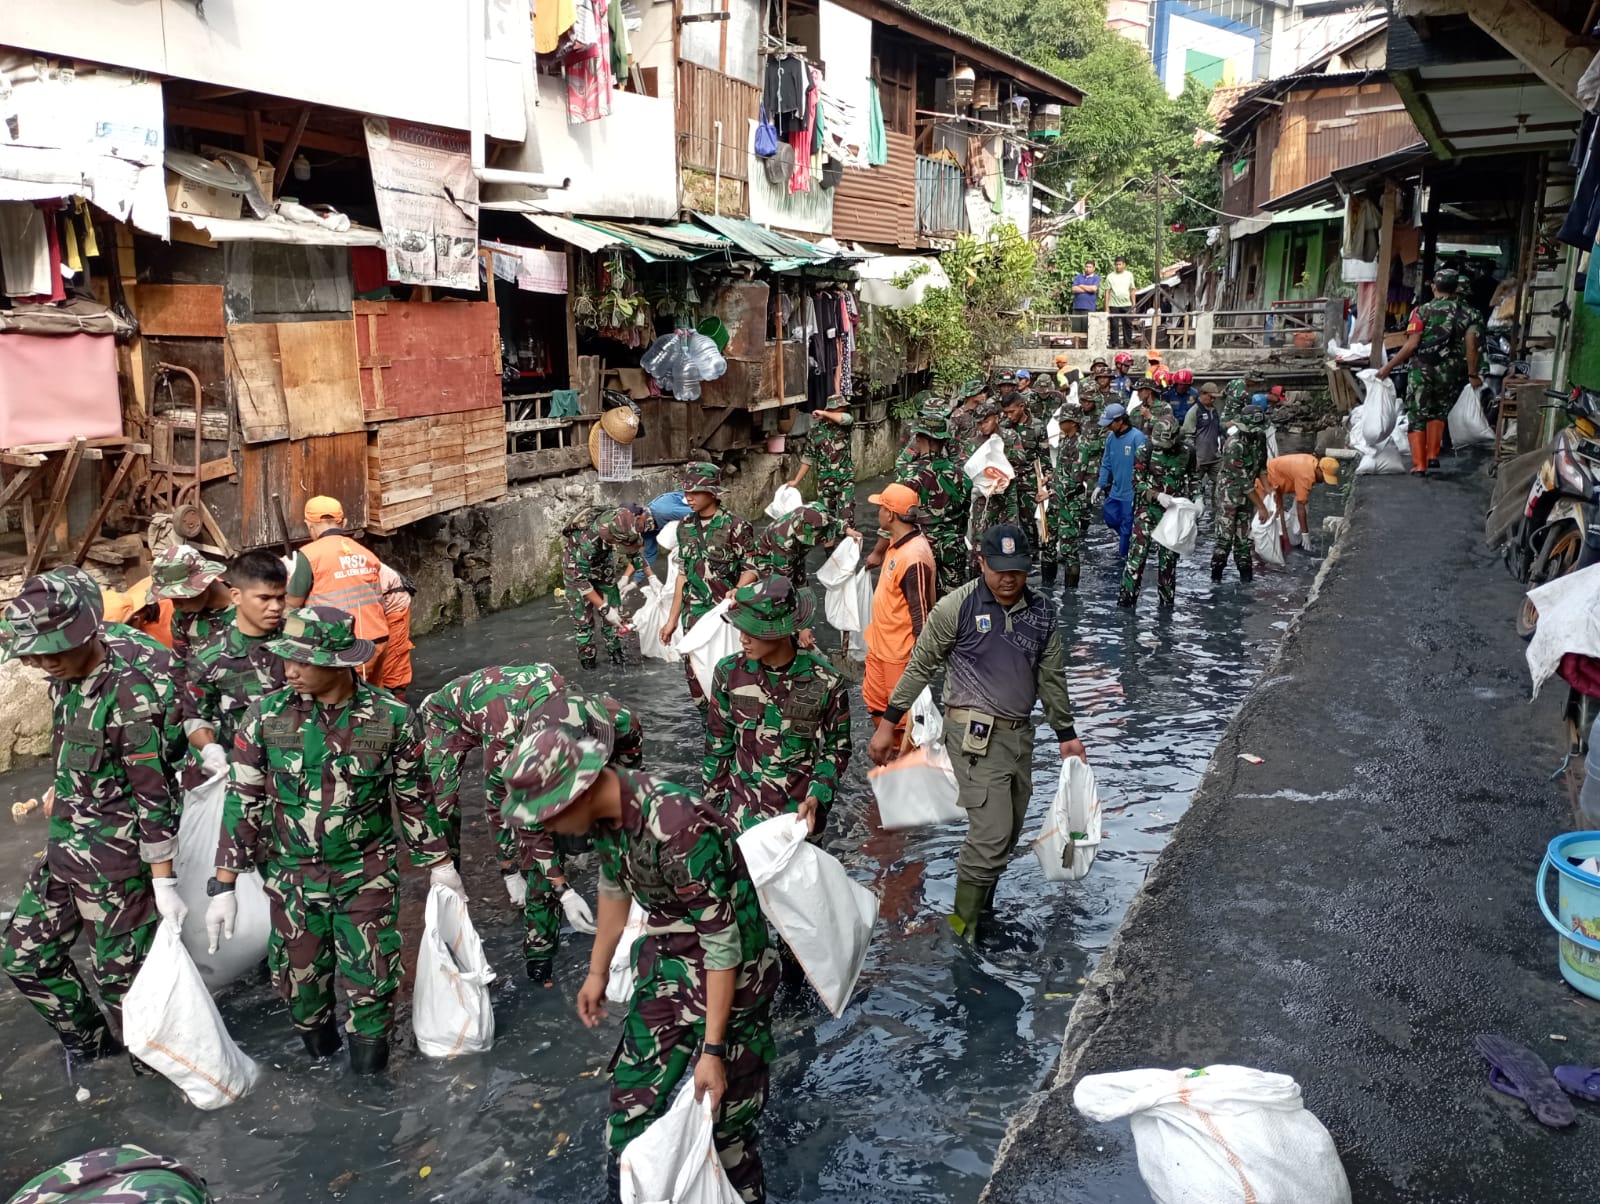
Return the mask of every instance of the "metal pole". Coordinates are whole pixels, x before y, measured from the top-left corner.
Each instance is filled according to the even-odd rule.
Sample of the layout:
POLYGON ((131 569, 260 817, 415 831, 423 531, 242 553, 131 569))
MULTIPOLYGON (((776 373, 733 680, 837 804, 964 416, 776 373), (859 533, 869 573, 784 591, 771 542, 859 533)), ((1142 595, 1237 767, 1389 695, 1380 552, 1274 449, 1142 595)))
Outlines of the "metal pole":
POLYGON ((1161 321, 1163 229, 1162 200, 1162 178, 1159 169, 1155 174, 1155 243, 1154 288, 1151 324, 1150 349, 1157 347, 1157 336, 1161 321))

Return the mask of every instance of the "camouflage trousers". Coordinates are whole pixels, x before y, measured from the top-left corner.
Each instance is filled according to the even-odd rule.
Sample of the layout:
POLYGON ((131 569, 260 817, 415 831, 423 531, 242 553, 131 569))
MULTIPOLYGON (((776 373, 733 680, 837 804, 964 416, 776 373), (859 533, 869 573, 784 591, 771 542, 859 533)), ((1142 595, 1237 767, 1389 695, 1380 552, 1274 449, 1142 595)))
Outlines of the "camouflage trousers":
MULTIPOLYGON (((692 1073, 693 1060, 704 1033, 703 1006, 690 1006, 680 997, 658 997, 663 971, 689 980, 699 973, 685 963, 664 957, 656 960, 653 975, 638 982, 611 1066, 613 1080, 607 1142, 614 1156, 668 1109, 681 1080, 692 1073)), ((770 998, 755 1007, 731 1013, 728 1027, 724 1065, 728 1085, 715 1116, 714 1143, 730 1182, 745 1202, 765 1201, 764 1173, 759 1148, 759 1122, 768 1096, 769 1066, 775 1055, 769 1017, 770 998)))
MULTIPOLYGON (((1016 484, 994 497, 986 497, 975 491, 972 496, 968 533, 974 548, 979 548, 984 533, 998 525, 1019 523, 1017 507, 1017 489, 1016 484)), ((1034 540, 1035 534, 1031 520, 1027 525, 1030 540, 1034 540)))
POLYGON ((1445 421, 1467 381, 1465 373, 1446 372, 1435 366, 1420 366, 1410 369, 1404 401, 1404 411, 1410 431, 1422 431, 1428 421, 1445 421))
POLYGON ((120 1031, 122 1001, 152 945, 158 922, 149 880, 140 878, 127 883, 68 884, 52 874, 48 861, 42 861, 36 866, 6 929, 0 954, 0 966, 45 1020, 68 1042, 86 1041, 105 1027, 104 1019, 69 951, 85 926, 90 932, 89 969, 100 995, 120 1031))
POLYGON ((398 873, 392 868, 368 880, 351 894, 333 895, 312 884, 291 882, 263 875, 273 921, 266 954, 275 992, 288 1003, 293 1025, 300 1031, 314 1030, 334 1015, 333 983, 336 969, 350 1009, 347 1032, 366 1037, 387 1037, 393 1024, 393 997, 399 985, 402 936, 399 927, 398 873))
POLYGON ((1250 530, 1255 513, 1254 502, 1247 496, 1241 499, 1229 496, 1226 490, 1219 490, 1218 505, 1215 521, 1216 541, 1211 560, 1213 570, 1226 564, 1231 553, 1241 575, 1251 568, 1253 549, 1250 530))
POLYGON ((964 531, 959 528, 942 527, 929 530, 928 534, 935 560, 938 596, 942 596, 958 588, 972 577, 971 557, 965 541, 964 531))
POLYGON ((155 1154, 139 1146, 131 1144, 92 1150, 55 1166, 26 1182, 8 1204, 61 1204, 66 1201, 103 1204, 207 1204, 211 1199, 203 1179, 175 1160, 155 1154))
POLYGON ((1120 588, 1124 595, 1138 596, 1147 560, 1153 547, 1158 554, 1157 582, 1159 601, 1163 606, 1172 606, 1175 600, 1178 553, 1154 542, 1153 533, 1164 511, 1159 505, 1147 505, 1136 516, 1129 554, 1125 562, 1120 588))
POLYGON ((534 868, 524 872, 527 890, 524 906, 525 929, 523 947, 525 960, 546 960, 554 957, 559 947, 560 933, 564 913, 559 901, 559 893, 538 869, 534 868))
POLYGON ((854 526, 855 484, 853 466, 833 467, 818 465, 818 477, 817 506, 832 518, 836 518, 848 526, 854 526))
POLYGON ((579 649, 590 649, 594 643, 594 627, 600 626, 608 653, 621 653, 623 645, 617 630, 605 621, 603 608, 597 608, 584 597, 586 590, 592 588, 601 595, 607 607, 621 607, 620 593, 614 582, 569 581, 564 581, 565 598, 567 609, 575 631, 575 641, 579 649))
POLYGON ((1058 563, 1068 568, 1080 568, 1082 549, 1090 511, 1087 495, 1078 494, 1069 499, 1061 499, 1053 494, 1048 509, 1049 537, 1046 547, 1041 550, 1041 562, 1046 563, 1058 563))

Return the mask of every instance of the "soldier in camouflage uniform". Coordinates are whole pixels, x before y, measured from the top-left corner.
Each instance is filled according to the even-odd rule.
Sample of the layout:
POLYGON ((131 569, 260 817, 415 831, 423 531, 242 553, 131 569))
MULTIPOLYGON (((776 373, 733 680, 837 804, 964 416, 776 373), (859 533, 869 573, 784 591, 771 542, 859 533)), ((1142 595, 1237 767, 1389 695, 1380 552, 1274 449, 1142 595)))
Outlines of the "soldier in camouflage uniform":
POLYGON ((1058 468, 1053 475, 1047 507, 1048 537, 1040 551, 1041 584, 1048 589, 1056 583, 1059 565, 1065 568, 1064 583, 1066 588, 1077 588, 1080 576, 1084 518, 1088 507, 1088 495, 1079 465, 1078 452, 1084 413, 1079 403, 1067 402, 1057 416, 1062 435, 1056 452, 1058 468))
POLYGON ((187 545, 176 545, 158 554, 152 563, 150 597, 157 602, 170 601, 173 607, 171 622, 172 646, 181 690, 184 685, 183 675, 193 648, 230 623, 232 602, 227 583, 223 579, 228 567, 205 556, 197 549, 187 545))
POLYGON ((157 1155, 137 1145, 128 1144, 91 1150, 56 1166, 27 1181, 7 1204, 207 1204, 212 1199, 202 1178, 174 1159, 157 1155))
POLYGON ((715 669, 707 714, 707 742, 703 768, 704 794, 741 832, 780 814, 798 813, 816 834, 823 829, 851 753, 849 703, 843 679, 823 657, 798 648, 798 633, 809 627, 814 604, 809 592, 795 590, 787 577, 774 576, 737 590, 728 621, 740 631, 743 652, 723 659, 715 669))
POLYGON ((624 626, 619 583, 641 569, 654 580, 654 573, 642 556, 644 524, 648 521, 648 512, 634 505, 607 509, 588 507, 563 529, 563 573, 566 602, 583 668, 593 670, 598 662, 594 648, 594 625, 601 625, 610 662, 619 666, 625 659, 619 630, 624 626))
POLYGON ((424 758, 421 726, 407 704, 361 678, 357 670, 376 654, 372 641, 355 638, 352 616, 334 607, 312 606, 292 611, 267 649, 284 660, 287 687, 260 698, 245 712, 237 731, 206 920, 212 948, 231 935, 237 913, 236 876, 259 868, 272 913, 267 959, 276 992, 287 1001, 294 1026, 312 1057, 329 1057, 341 1047, 334 1012, 333 986, 336 970, 347 995, 351 1068, 357 1073, 375 1073, 387 1066, 394 995, 400 983, 399 877, 394 812, 398 812, 414 864, 431 867, 432 882, 465 895, 439 820, 424 758))
POLYGON ((90 1060, 121 1049, 69 953, 80 932, 89 929, 88 963, 101 1000, 119 1026, 121 1002, 152 944, 159 916, 181 925, 187 910, 178 894, 172 860, 177 849, 178 803, 162 764, 164 715, 159 691, 146 671, 102 635, 100 593, 79 587, 72 574, 58 570, 28 579, 0 618, 0 637, 5 653, 50 676, 56 760, 48 842, 5 929, 0 966, 58 1035, 70 1059, 90 1060))
POLYGON ((977 409, 987 400, 987 388, 983 381, 975 379, 966 382, 956 391, 954 407, 948 415, 953 446, 957 448, 964 446, 978 420, 976 414, 977 409))
POLYGON ((1008 437, 1007 453, 1016 475, 1013 485, 1007 492, 1012 495, 1012 514, 1006 520, 1022 527, 1035 551, 1039 542, 1035 513, 1041 491, 1048 491, 1052 485, 1053 473, 1049 441, 1045 424, 1031 414, 1027 398, 1020 391, 1012 394, 1004 408, 1005 421, 1000 430, 1008 437))
POLYGON ((800 469, 788 484, 796 488, 813 466, 818 478, 816 505, 844 524, 849 525, 853 519, 855 483, 852 445, 854 420, 843 397, 836 395, 830 398, 827 407, 811 413, 811 426, 806 438, 800 469))
POLYGON ((1152 420, 1148 441, 1136 453, 1133 474, 1135 501, 1134 531, 1122 577, 1118 606, 1134 607, 1150 549, 1155 546, 1158 553, 1157 583, 1160 606, 1174 606, 1179 553, 1155 543, 1152 536, 1155 528, 1173 498, 1191 496, 1194 490, 1190 450, 1182 437, 1180 425, 1164 402, 1152 420))
POLYGON ((1251 399, 1265 381, 1259 370, 1251 369, 1243 377, 1233 379, 1224 387, 1219 407, 1222 422, 1225 426, 1232 423, 1250 404, 1251 399))
MULTIPOLYGON (((958 588, 971 576, 971 560, 966 541, 966 528, 970 506, 971 486, 960 465, 947 456, 946 448, 950 446, 950 434, 946 420, 925 418, 912 425, 913 439, 919 449, 908 470, 898 475, 896 480, 916 490, 924 520, 924 533, 933 551, 937 566, 937 585, 940 595, 958 588)), ((880 562, 888 550, 886 537, 875 554, 880 562)))
MULTIPOLYGON (((687 467, 684 494, 694 513, 679 522, 677 553, 682 572, 675 589, 670 614, 659 635, 663 643, 669 642, 680 625, 685 631, 723 600, 730 591, 755 579, 756 536, 750 523, 720 506, 723 490, 715 464, 699 463, 687 467)), ((689 660, 685 659, 684 666, 692 699, 704 710, 704 692, 689 660)))
POLYGON ((909 430, 906 440, 894 463, 892 474, 895 480, 903 480, 905 473, 925 454, 921 451, 915 423, 947 422, 949 413, 949 404, 942 398, 929 396, 923 400, 909 430))
POLYGON ((182 709, 183 727, 191 746, 199 750, 208 774, 226 772, 228 751, 232 748, 239 721, 252 702, 285 686, 283 661, 266 646, 280 631, 285 605, 287 570, 279 558, 262 549, 241 554, 230 568, 232 609, 230 622, 191 646, 182 709))
POLYGON ((580 1018, 591 1029, 604 1022, 608 969, 633 899, 649 914, 631 958, 637 981, 611 1068, 613 1077, 609 1125, 611 1201, 620 1201, 618 1157, 625 1146, 665 1112, 691 1063, 696 1098, 712 1098, 715 1146, 732 1185, 746 1202, 766 1199, 758 1133, 775 1048, 770 1025, 770 1004, 779 979, 778 960, 753 888, 736 858, 732 832, 714 806, 693 789, 608 764, 607 745, 546 727, 524 739, 512 757, 507 812, 511 819, 565 835, 591 834, 601 862, 599 917, 590 970, 576 1001, 580 1018))
POLYGON ((1433 298, 1414 309, 1407 322, 1405 344, 1378 370, 1379 379, 1387 379, 1396 367, 1411 363, 1405 396, 1405 409, 1413 464, 1412 475, 1425 476, 1428 470, 1438 468, 1449 411, 1468 382, 1481 391, 1483 384, 1479 371, 1479 343, 1481 336, 1481 316, 1468 301, 1456 294, 1461 282, 1460 272, 1447 268, 1437 271, 1432 282, 1433 298))
POLYGON ((844 535, 845 525, 832 513, 812 504, 798 508, 770 525, 757 539, 753 560, 756 571, 762 575, 784 574, 797 584, 802 585, 807 581, 807 558, 813 549, 835 545, 844 535))
POLYGON ((464 761, 474 748, 482 751, 486 822, 496 845, 498 865, 511 901, 524 912, 524 959, 529 979, 550 985, 563 914, 578 933, 593 934, 595 918, 586 901, 570 886, 559 850, 548 834, 510 827, 504 820, 505 766, 513 746, 524 732, 549 723, 564 727, 578 735, 606 732, 621 758, 639 759, 643 736, 637 718, 613 699, 580 695, 567 690, 560 674, 546 664, 524 666, 490 666, 456 678, 426 698, 418 709, 426 729, 428 769, 435 786, 437 807, 449 835, 452 854, 459 859, 461 820, 459 797, 464 761))
MULTIPOLYGON (((957 455, 965 476, 965 464, 989 438, 1001 431, 1000 408, 994 401, 984 401, 974 411, 976 420, 966 435, 957 455)), ((970 504, 966 535, 967 543, 976 545, 972 533, 985 531, 999 520, 994 516, 1008 511, 1005 493, 993 497, 986 496, 978 489, 970 486, 970 504)), ((1008 459, 1011 448, 1007 448, 1008 459)))
POLYGON ((1221 446, 1217 481, 1216 542, 1211 561, 1211 579, 1220 583, 1231 551, 1242 582, 1250 582, 1253 577, 1252 546, 1250 528, 1252 517, 1265 515, 1265 510, 1252 494, 1256 481, 1265 472, 1267 459, 1266 435, 1268 420, 1266 410, 1247 405, 1229 427, 1221 446))
POLYGON ((1093 511, 1092 498, 1103 462, 1109 432, 1107 427, 1101 426, 1099 419, 1104 410, 1113 404, 1120 404, 1120 394, 1111 386, 1109 376, 1105 377, 1105 387, 1100 387, 1100 379, 1097 375, 1096 386, 1086 401, 1080 391, 1080 407, 1082 412, 1077 450, 1077 470, 1082 490, 1082 507, 1078 516, 1079 546, 1087 535, 1093 511))

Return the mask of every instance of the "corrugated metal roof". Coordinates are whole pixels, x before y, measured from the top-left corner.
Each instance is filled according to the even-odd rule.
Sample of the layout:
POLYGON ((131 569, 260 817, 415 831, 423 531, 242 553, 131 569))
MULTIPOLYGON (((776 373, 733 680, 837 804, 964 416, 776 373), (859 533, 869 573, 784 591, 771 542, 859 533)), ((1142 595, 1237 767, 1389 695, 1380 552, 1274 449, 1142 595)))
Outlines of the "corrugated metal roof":
POLYGON ((588 225, 565 218, 549 215, 525 214, 528 220, 544 233, 587 251, 596 252, 624 244, 621 238, 588 225))
POLYGON ((782 262, 795 261, 794 266, 827 261, 839 257, 803 240, 775 232, 746 219, 696 213, 696 220, 723 236, 744 252, 776 268, 782 262))
POLYGON ((681 223, 668 226, 655 226, 594 219, 578 220, 546 215, 527 214, 528 220, 545 233, 591 252, 621 247, 631 251, 647 262, 670 261, 687 262, 730 250, 733 244, 727 239, 681 223))

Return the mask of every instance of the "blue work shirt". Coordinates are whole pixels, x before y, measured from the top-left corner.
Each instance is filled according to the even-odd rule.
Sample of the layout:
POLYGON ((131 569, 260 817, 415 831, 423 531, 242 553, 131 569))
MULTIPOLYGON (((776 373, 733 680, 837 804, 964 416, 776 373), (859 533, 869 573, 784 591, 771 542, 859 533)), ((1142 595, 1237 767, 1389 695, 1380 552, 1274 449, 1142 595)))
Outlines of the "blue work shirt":
POLYGON ((653 529, 646 533, 644 540, 644 556, 654 570, 659 549, 655 534, 672 521, 681 521, 692 513, 682 490, 660 495, 646 505, 653 518, 653 529))
POLYGON ((1120 394, 1124 401, 1132 395, 1132 377, 1126 374, 1113 375, 1111 382, 1112 388, 1120 394))
POLYGON ((1191 386, 1187 389, 1180 389, 1174 386, 1168 388, 1164 394, 1164 398, 1172 408, 1175 417, 1180 423, 1184 421, 1191 406, 1198 402, 1199 391, 1191 386))
POLYGON ((1133 476, 1135 459, 1138 450, 1146 441, 1145 433, 1136 428, 1132 428, 1120 435, 1113 433, 1108 435, 1101 467, 1097 483, 1099 488, 1106 489, 1109 485, 1109 497, 1130 501, 1134 498, 1133 476))

